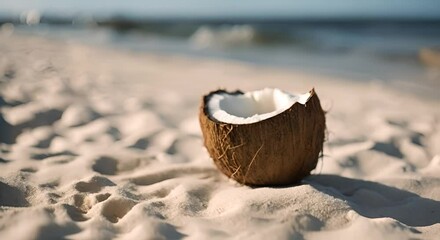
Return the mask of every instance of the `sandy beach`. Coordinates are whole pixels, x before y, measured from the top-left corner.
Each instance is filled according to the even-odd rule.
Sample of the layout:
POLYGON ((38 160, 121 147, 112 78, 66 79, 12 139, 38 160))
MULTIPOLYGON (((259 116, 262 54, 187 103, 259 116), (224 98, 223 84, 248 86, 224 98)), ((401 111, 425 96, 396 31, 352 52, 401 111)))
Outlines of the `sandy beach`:
POLYGON ((326 76, 259 66, 232 61, 141 53, 94 47, 66 41, 53 40, 17 34, 0 36, 0 239, 340 239, 438 239, 440 235, 440 116, 439 97, 429 98, 398 91, 380 82, 353 81, 326 76), (291 186, 253 188, 236 183, 219 173, 204 147, 198 120, 199 104, 203 95, 219 88, 248 91, 260 89, 273 86, 294 93, 304 93, 314 87, 326 112, 327 134, 323 157, 314 171, 299 184, 291 186))

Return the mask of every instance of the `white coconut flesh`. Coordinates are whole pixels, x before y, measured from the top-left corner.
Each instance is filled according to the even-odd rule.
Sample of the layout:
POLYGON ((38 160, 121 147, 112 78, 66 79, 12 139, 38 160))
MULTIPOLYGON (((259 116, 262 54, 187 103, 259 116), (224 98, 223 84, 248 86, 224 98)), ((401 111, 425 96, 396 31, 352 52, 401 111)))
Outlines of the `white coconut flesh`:
POLYGON ((258 122, 272 117, 288 109, 297 102, 304 105, 308 101, 311 96, 310 92, 302 94, 291 94, 278 89, 267 88, 242 94, 231 94, 223 92, 213 94, 207 104, 208 110, 210 117, 220 122, 232 124, 248 124, 258 122))

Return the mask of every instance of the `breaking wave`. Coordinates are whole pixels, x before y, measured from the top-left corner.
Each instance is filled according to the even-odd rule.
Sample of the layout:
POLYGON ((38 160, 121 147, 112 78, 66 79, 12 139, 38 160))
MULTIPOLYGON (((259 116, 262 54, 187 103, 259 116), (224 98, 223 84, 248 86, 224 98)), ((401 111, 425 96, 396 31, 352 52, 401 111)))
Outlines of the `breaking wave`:
POLYGON ((222 25, 218 26, 212 25, 201 25, 189 38, 190 42, 194 45, 200 48, 211 47, 227 47, 242 46, 255 45, 276 44, 294 42, 296 38, 291 33, 284 31, 280 31, 280 29, 273 29, 246 24, 241 25, 222 25))
POLYGON ((203 47, 220 46, 224 45, 227 46, 236 46, 249 45, 253 43, 256 37, 257 33, 253 27, 249 25, 235 25, 231 26, 221 26, 217 27, 203 26, 199 27, 190 38, 190 41, 197 46, 203 48, 203 47))

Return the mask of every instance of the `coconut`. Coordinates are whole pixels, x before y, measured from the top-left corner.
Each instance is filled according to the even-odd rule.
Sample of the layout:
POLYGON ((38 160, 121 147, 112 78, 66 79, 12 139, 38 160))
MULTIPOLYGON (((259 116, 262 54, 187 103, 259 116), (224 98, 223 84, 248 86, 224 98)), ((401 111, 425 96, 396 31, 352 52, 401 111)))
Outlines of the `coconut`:
POLYGON ((276 89, 267 89, 244 93, 240 91, 229 92, 224 90, 213 91, 202 97, 199 116, 200 125, 203 135, 205 147, 219 170, 227 176, 242 184, 254 186, 284 185, 297 183, 314 169, 322 152, 325 135, 325 113, 321 107, 319 99, 314 89, 304 94, 292 94, 276 89))

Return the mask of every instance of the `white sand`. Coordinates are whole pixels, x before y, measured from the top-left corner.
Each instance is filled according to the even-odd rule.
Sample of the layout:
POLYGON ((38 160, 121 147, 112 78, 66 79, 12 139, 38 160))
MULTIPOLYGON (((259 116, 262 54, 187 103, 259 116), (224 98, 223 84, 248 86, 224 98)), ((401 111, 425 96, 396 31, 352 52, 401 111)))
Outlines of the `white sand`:
POLYGON ((127 53, 23 36, 1 36, 0 41, 0 141, 0 239, 248 239, 440 239, 440 116, 439 99, 426 100, 394 91, 377 83, 357 83, 324 77, 229 62, 127 53), (202 95, 219 87, 248 90, 276 87, 289 92, 305 92, 314 86, 327 113, 328 140, 325 145, 325 157, 311 176, 306 178, 301 185, 276 188, 249 188, 230 181, 217 171, 203 146, 197 118, 199 102, 202 95))

